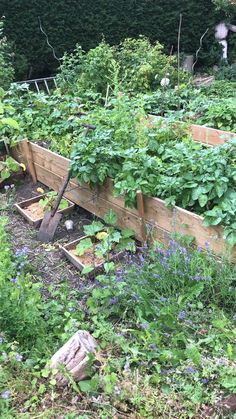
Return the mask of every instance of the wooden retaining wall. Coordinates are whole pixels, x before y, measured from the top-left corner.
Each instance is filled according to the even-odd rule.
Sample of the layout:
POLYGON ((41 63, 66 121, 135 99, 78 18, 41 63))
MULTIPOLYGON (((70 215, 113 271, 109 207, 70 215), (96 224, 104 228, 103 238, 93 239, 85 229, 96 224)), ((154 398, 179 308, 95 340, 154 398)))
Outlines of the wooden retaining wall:
MULTIPOLYGON (((194 140, 208 145, 211 146, 216 146, 222 144, 223 144, 233 137, 236 137, 236 133, 221 130, 193 124, 186 128, 186 132, 190 132, 194 140)), ((149 115, 150 120, 155 126, 155 121, 163 121, 163 124, 165 124, 165 118, 153 115, 149 115)), ((184 123, 180 122, 176 123, 180 125, 184 125, 184 123)))
MULTIPOLYGON (((236 259, 236 245, 233 249, 229 250, 223 238, 223 232, 221 226, 204 227, 202 217, 178 207, 169 210, 165 205, 164 201, 160 199, 144 196, 144 219, 147 230, 151 232, 154 237, 164 243, 166 243, 169 233, 177 233, 196 237, 196 245, 204 248, 207 241, 215 254, 232 254, 236 259)), ((99 187, 95 190, 91 190, 87 185, 79 185, 76 179, 72 179, 69 184, 65 196, 76 204, 101 218, 112 208, 117 215, 118 219, 117 226, 121 228, 130 228, 134 230, 137 239, 142 240, 142 235, 143 221, 140 217, 138 210, 134 209, 126 208, 122 196, 118 197, 114 197, 112 193, 113 185, 111 180, 108 180, 104 186, 99 187)), ((34 166, 37 180, 56 191, 58 191, 66 174, 70 164, 70 160, 46 149, 36 144, 28 142, 28 153, 26 153, 26 141, 22 141, 13 151, 13 155, 19 162, 24 162, 32 174, 32 166, 34 166)))

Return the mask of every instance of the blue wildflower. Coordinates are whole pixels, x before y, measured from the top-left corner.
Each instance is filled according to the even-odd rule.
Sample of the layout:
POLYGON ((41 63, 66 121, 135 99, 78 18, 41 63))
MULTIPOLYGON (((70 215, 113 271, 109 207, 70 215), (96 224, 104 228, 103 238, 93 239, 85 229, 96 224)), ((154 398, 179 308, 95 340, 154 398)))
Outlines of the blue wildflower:
POLYGON ((11 282, 16 283, 18 282, 18 278, 13 278, 12 277, 11 282))
POLYGON ((181 311, 180 313, 179 311, 177 318, 181 320, 183 320, 187 317, 187 313, 185 311, 181 311))
POLYGON ((236 321, 236 313, 233 317, 233 321, 236 321))
POLYGON ((146 330, 147 329, 149 328, 149 324, 146 322, 144 322, 140 324, 141 327, 146 330))
POLYGON ((150 344, 150 348, 154 350, 157 350, 158 349, 156 344, 150 344))
POLYGON ((0 344, 3 344, 4 340, 2 336, 0 336, 0 344))
POLYGON ((23 356, 19 354, 15 354, 17 355, 15 357, 16 361, 21 362, 23 358, 23 356))
POLYGON ((114 390, 114 394, 117 396, 119 396, 121 392, 121 391, 120 387, 116 386, 115 386, 114 390))
POLYGON ((190 374, 194 374, 198 371, 192 367, 188 367, 187 369, 186 367, 186 373, 190 374))
POLYGON ((109 305, 115 305, 119 300, 119 298, 117 297, 113 297, 111 300, 110 298, 109 305))
POLYGON ((11 391, 9 390, 5 390, 5 391, 1 393, 1 398, 4 399, 8 399, 10 397, 11 393, 11 391))

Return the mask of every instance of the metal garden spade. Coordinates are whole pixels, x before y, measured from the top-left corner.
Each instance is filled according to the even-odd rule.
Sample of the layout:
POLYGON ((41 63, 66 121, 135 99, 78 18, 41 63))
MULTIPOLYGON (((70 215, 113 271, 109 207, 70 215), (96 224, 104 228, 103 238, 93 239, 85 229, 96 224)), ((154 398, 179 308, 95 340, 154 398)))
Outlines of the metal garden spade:
POLYGON ((42 242, 46 243, 50 242, 53 238, 58 225, 61 219, 62 215, 61 213, 57 212, 57 210, 60 204, 63 195, 66 189, 68 184, 71 177, 71 171, 69 168, 69 170, 56 200, 51 211, 45 213, 44 217, 41 224, 38 234, 38 239, 42 242))

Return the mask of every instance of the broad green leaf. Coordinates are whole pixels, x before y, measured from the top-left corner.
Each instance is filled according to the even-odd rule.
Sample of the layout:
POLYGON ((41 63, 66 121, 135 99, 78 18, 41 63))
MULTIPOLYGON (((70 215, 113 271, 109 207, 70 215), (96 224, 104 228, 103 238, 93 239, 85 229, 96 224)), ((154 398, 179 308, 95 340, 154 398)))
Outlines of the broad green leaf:
POLYGON ((202 208, 203 207, 207 204, 208 200, 208 199, 207 195, 202 194, 202 196, 201 194, 198 198, 199 204, 202 208))
POLYGON ((110 209, 108 213, 104 216, 104 220, 107 224, 111 225, 115 225, 117 222, 117 216, 115 212, 111 209, 110 209))
POLYGON ((89 238, 84 238, 86 239, 82 239, 76 247, 76 253, 78 256, 82 256, 88 249, 92 249, 93 248, 93 244, 91 239, 89 238))
POLYGON ((1 124, 9 126, 15 129, 19 130, 19 125, 17 121, 16 121, 12 118, 7 118, 3 117, 5 118, 1 118, 0 122, 1 124))

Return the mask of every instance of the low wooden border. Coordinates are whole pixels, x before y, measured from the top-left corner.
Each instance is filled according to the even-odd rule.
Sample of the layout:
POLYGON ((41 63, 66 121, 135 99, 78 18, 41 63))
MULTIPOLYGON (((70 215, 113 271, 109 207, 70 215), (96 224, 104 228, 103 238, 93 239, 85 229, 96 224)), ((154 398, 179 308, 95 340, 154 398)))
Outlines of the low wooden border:
MULTIPOLYGON (((39 227, 44 217, 40 217, 36 219, 33 219, 24 209, 34 203, 38 202, 41 198, 43 198, 47 196, 47 194, 42 194, 37 196, 30 199, 24 200, 19 202, 14 205, 17 210, 26 220, 29 224, 35 227, 39 227)), ((72 211, 74 207, 74 203, 69 200, 68 201, 69 205, 65 208, 58 210, 58 212, 64 214, 62 215, 67 215, 72 211)))
MULTIPOLYGON (((80 242, 84 239, 88 238, 90 236, 83 236, 63 246, 61 246, 61 249, 68 260, 77 268, 81 271, 88 265, 83 264, 79 259, 79 256, 77 259, 71 252, 71 250, 75 249, 77 245, 80 242)), ((121 251, 113 255, 110 255, 109 260, 109 261, 121 259, 125 252, 121 251)), ((92 273, 100 271, 104 268, 104 264, 106 261, 104 258, 104 262, 95 265, 93 270, 89 272, 92 273)))
MULTIPOLYGON (((144 220, 147 230, 152 232, 153 237, 164 243, 168 242, 168 234, 175 233, 194 236, 196 244, 204 249, 207 242, 214 253, 219 254, 232 255, 236 260, 236 246, 230 250, 223 238, 223 229, 219 226, 204 227, 202 217, 176 206, 172 209, 167 208, 164 201, 160 199, 144 196, 143 200, 144 204, 144 220)), ((112 193, 113 187, 112 181, 108 180, 105 185, 99 187, 95 190, 91 190, 87 185, 79 185, 76 179, 72 179, 69 183, 67 190, 64 195, 71 201, 95 215, 101 218, 112 208, 118 216, 117 227, 133 229, 138 240, 142 240, 143 236, 143 221, 138 210, 125 207, 123 196, 118 197, 114 197, 112 193)), ((56 191, 58 191, 66 174, 70 164, 70 160, 33 143, 28 143, 32 159, 37 180, 56 191)), ((13 152, 14 157, 27 166, 27 161, 21 142, 13 152)))
MULTIPOLYGON (((236 137, 236 133, 230 132, 203 126, 194 124, 190 124, 186 129, 186 131, 190 133, 195 141, 203 143, 210 146, 215 146, 226 143, 229 139, 236 137)), ((157 121, 163 121, 164 124, 165 122, 165 118, 158 116, 153 115, 149 115, 150 120, 154 125, 156 120, 157 121)), ((177 122, 178 124, 182 125, 186 124, 182 122, 177 122)))

